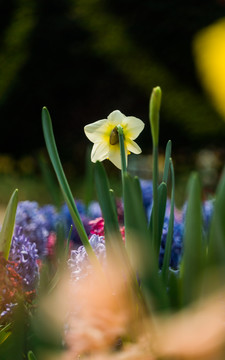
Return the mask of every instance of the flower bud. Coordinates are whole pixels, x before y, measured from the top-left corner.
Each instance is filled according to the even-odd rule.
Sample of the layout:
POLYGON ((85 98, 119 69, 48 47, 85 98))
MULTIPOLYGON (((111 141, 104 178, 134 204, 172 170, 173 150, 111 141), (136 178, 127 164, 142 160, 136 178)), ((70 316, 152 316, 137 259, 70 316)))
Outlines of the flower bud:
POLYGON ((153 142, 153 145, 156 146, 158 145, 159 131, 159 113, 161 102, 161 89, 159 86, 154 88, 153 89, 150 99, 149 114, 151 130, 153 142))

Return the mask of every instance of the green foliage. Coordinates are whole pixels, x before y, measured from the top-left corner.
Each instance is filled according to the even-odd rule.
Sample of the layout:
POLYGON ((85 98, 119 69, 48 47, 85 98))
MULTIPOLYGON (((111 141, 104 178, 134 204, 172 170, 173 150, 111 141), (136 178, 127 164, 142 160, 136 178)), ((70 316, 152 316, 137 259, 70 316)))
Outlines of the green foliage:
MULTIPOLYGON (((191 174, 187 188, 187 205, 185 217, 184 248, 182 260, 179 271, 175 271, 170 268, 170 260, 174 229, 175 187, 175 179, 173 163, 171 156, 171 140, 166 144, 164 173, 160 184, 158 177, 158 142, 154 144, 155 157, 153 166, 154 178, 154 201, 152 213, 149 224, 144 209, 141 189, 139 179, 130 175, 126 168, 123 134, 121 128, 119 134, 122 168, 121 174, 124 209, 125 237, 125 247, 121 237, 115 203, 114 193, 110 186, 106 171, 101 163, 97 162, 94 167, 94 175, 96 190, 104 220, 107 255, 117 262, 121 275, 126 281, 126 274, 131 273, 132 285, 128 284, 129 290, 135 292, 134 300, 141 299, 140 303, 135 301, 135 314, 141 312, 139 306, 143 306, 148 315, 174 312, 186 307, 200 299, 210 287, 204 284, 211 269, 221 271, 220 275, 224 286, 225 262, 225 224, 224 220, 225 206, 225 171, 221 178, 215 197, 214 213, 210 226, 209 237, 205 236, 203 232, 202 205, 202 189, 198 174, 191 174), (159 270, 158 259, 168 193, 168 183, 171 177, 170 213, 169 224, 164 257, 162 268, 159 270)), ((52 271, 47 261, 43 265, 41 273, 40 284, 35 313, 28 312, 20 299, 12 323, 0 327, 0 358, 4 360, 13 359, 35 360, 40 349, 59 351, 63 351, 62 334, 53 326, 39 306, 44 295, 52 293, 59 283, 62 269, 58 260, 56 271, 52 271)), ((76 227, 93 265, 102 270, 92 249, 82 223, 71 191, 62 167, 58 153, 53 132, 51 119, 47 108, 42 109, 42 122, 44 135, 48 152, 59 183, 60 188, 67 204, 76 227)), ((8 257, 14 222, 17 203, 17 190, 15 190, 9 202, 0 237, 0 250, 8 257)), ((64 263, 69 250, 69 241, 68 239, 63 259, 64 263)), ((63 241, 59 240, 58 248, 62 247, 63 241)), ((59 249, 56 255, 60 258, 61 250, 59 249)))
POLYGON ((2 227, 0 233, 0 251, 4 253, 3 254, 6 259, 8 259, 11 243, 12 238, 14 229, 15 220, 18 201, 18 190, 16 189, 13 193, 9 201, 5 214, 2 227))
POLYGON ((103 165, 99 162, 97 162, 95 168, 95 176, 96 188, 97 194, 104 219, 104 224, 105 236, 106 246, 107 252, 113 252, 113 245, 110 241, 118 241, 118 243, 122 243, 121 235, 119 230, 119 226, 117 216, 115 201, 112 189, 110 189, 109 182, 104 169, 103 165))
POLYGON ((75 203, 74 198, 72 194, 68 183, 64 173, 55 142, 52 126, 51 119, 48 110, 44 107, 42 111, 42 120, 43 130, 47 147, 51 161, 58 179, 59 184, 63 194, 65 200, 70 210, 72 218, 75 224, 80 237, 87 251, 91 256, 94 260, 95 255, 89 243, 87 235, 85 230, 75 203))
POLYGON ((184 249, 183 261, 181 267, 182 290, 183 304, 186 305, 195 300, 199 294, 198 289, 199 289, 198 282, 202 272, 203 268, 203 224, 202 220, 201 197, 201 191, 200 182, 197 174, 193 174, 190 178, 188 186, 188 201, 185 222, 184 245, 184 249))
POLYGON ((225 209, 225 169, 224 171, 219 184, 216 192, 215 201, 215 205, 213 217, 210 229, 209 242, 208 251, 209 249, 209 264, 212 266, 216 266, 225 267, 225 223, 224 219, 225 209))

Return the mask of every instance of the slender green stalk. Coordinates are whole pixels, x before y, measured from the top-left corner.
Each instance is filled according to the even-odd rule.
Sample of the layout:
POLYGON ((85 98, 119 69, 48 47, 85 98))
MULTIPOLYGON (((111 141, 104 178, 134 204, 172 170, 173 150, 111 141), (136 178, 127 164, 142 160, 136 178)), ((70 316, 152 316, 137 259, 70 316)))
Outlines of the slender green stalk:
POLYGON ((33 352, 31 351, 29 351, 28 354, 28 360, 37 360, 37 359, 33 352))
POLYGON ((169 267, 171 255, 172 242, 173 238, 174 218, 174 206, 175 186, 175 180, 173 163, 171 157, 170 160, 170 164, 172 183, 171 199, 170 216, 169 220, 168 231, 166 241, 166 245, 165 250, 163 263, 162 270, 162 277, 165 283, 166 284, 167 284, 168 278, 169 267))
POLYGON ((166 183, 167 185, 168 177, 169 170, 170 164, 171 153, 172 143, 170 139, 167 143, 166 147, 165 156, 165 162, 163 176, 162 181, 166 183))
MULTIPOLYGON (((158 236, 159 232, 158 231, 158 187, 158 146, 153 145, 153 211, 153 247, 156 252, 157 252, 158 236)), ((157 254, 156 254, 157 256, 159 255, 157 254)))
POLYGON ((123 128, 119 125, 118 124, 117 129, 119 137, 120 151, 121 157, 122 173, 122 180, 127 171, 126 160, 126 156, 124 142, 123 128))
POLYGON ((126 157, 124 142, 123 128, 119 125, 117 127, 119 138, 120 151, 121 161, 121 171, 122 183, 122 187, 124 206, 124 219, 125 233, 125 237, 126 249, 131 248, 129 252, 130 252, 130 258, 132 254, 132 246, 131 246, 128 234, 128 229, 127 222, 128 216, 127 218, 128 211, 128 207, 129 207, 127 199, 127 193, 125 187, 125 177, 127 176, 126 157))
POLYGON ((158 184, 158 152, 159 130, 159 113, 161 102, 161 91, 160 87, 154 87, 150 98, 149 109, 149 117, 151 129, 153 148, 153 211, 153 229, 152 233, 153 243, 153 247, 156 253, 156 256, 158 256, 158 250, 157 252, 159 239, 158 222, 158 196, 157 192, 158 184))

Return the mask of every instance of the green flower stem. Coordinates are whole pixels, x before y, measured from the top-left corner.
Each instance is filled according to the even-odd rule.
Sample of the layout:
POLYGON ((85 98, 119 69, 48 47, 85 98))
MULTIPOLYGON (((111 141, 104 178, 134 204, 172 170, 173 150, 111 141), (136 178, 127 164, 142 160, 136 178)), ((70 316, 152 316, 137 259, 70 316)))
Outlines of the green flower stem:
POLYGON ((127 175, 128 175, 127 171, 126 162, 126 156, 124 142, 123 128, 119 125, 118 124, 117 129, 119 137, 120 150, 121 160, 121 165, 122 187, 124 206, 124 218, 125 236, 126 250, 127 248, 129 259, 133 258, 132 257, 132 244, 130 244, 130 240, 128 234, 129 220, 128 222, 129 204, 129 200, 127 197, 126 184, 125 186, 127 175))
POLYGON ((173 239, 174 219, 174 213, 175 199, 174 201, 175 193, 175 179, 173 163, 171 157, 170 160, 170 165, 172 186, 171 197, 171 203, 170 214, 168 230, 166 241, 165 251, 164 256, 163 264, 161 274, 164 282, 167 286, 168 281, 169 267, 171 255, 172 243, 173 239))
POLYGON ((149 117, 151 129, 152 138, 153 146, 153 233, 152 231, 153 239, 153 246, 157 257, 158 255, 158 246, 159 238, 158 240, 159 235, 158 226, 158 196, 157 192, 158 184, 158 151, 159 129, 159 113, 161 102, 161 98, 162 94, 161 89, 158 85, 158 87, 154 87, 150 98, 149 109, 149 117))
POLYGON ((151 130, 152 134, 153 144, 154 146, 158 146, 159 134, 159 113, 161 102, 161 95, 162 97, 161 88, 159 87, 154 87, 150 98, 149 111, 149 115, 151 130))
MULTIPOLYGON (((157 252, 158 247, 157 243, 158 245, 158 146, 153 145, 153 211, 153 247, 156 252, 157 252)), ((159 255, 157 254, 156 254, 157 256, 159 255)))
POLYGON ((124 142, 123 128, 119 125, 118 124, 117 129, 119 137, 120 151, 121 157, 122 173, 122 178, 127 173, 126 160, 126 156, 124 142))

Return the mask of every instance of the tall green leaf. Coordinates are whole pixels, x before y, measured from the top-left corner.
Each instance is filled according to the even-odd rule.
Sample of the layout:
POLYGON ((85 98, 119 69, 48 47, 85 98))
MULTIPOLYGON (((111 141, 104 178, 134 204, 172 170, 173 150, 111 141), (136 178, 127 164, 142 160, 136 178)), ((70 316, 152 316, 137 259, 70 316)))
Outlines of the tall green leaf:
POLYGON ((209 240, 208 255, 209 264, 215 266, 225 266, 225 222, 224 218, 225 210, 225 168, 222 176, 215 195, 214 211, 211 223, 210 230, 209 240))
POLYGON ((163 177, 162 181, 166 183, 167 185, 168 177, 168 172, 169 174, 170 161, 171 155, 172 143, 170 139, 167 143, 165 153, 165 163, 164 168, 163 177))
MULTIPOLYGON (((155 250, 157 258, 159 256, 159 252, 160 248, 161 240, 162 233, 164 221, 166 207, 167 197, 167 187, 166 183, 162 182, 158 187, 157 192, 158 190, 158 197, 157 195, 159 205, 158 206, 158 240, 156 244, 155 250)), ((153 236, 153 229, 152 231, 153 225, 153 215, 154 209, 153 211, 154 205, 153 203, 153 206, 150 218, 149 224, 149 228, 150 236, 153 236)))
POLYGON ((3 252, 3 255, 7 260, 9 255, 11 244, 14 229, 16 213, 18 201, 18 189, 16 189, 13 193, 9 201, 5 214, 2 227, 0 234, 0 251, 3 252))
POLYGON ((78 211, 71 191, 65 175, 62 166, 58 153, 53 132, 51 119, 48 111, 45 106, 42 110, 42 123, 45 141, 50 158, 58 180, 62 193, 67 204, 78 233, 83 244, 87 252, 92 258, 96 262, 97 260, 95 254, 90 244, 84 227, 82 222, 78 211))
POLYGON ((104 220, 105 234, 105 238, 107 251, 111 249, 110 242, 112 238, 114 242, 118 240, 118 241, 122 243, 121 235, 120 233, 117 214, 112 189, 110 189, 109 182, 104 168, 101 162, 97 161, 95 165, 95 177, 96 189, 99 202, 102 212, 104 220))
POLYGON ((160 309, 168 309, 168 299, 165 288, 159 276, 158 269, 158 259, 153 251, 153 247, 149 234, 145 212, 143 206, 142 196, 141 195, 139 182, 137 178, 133 178, 128 174, 124 174, 124 205, 125 229, 126 246, 131 263, 136 267, 140 281, 142 290, 147 304, 150 311, 152 310, 152 305, 159 310, 160 309))
POLYGON ((202 231, 203 227, 202 217, 201 198, 201 187, 199 177, 197 173, 193 173, 189 179, 188 188, 188 198, 186 214, 185 220, 184 239, 184 253, 181 268, 182 283, 182 287, 183 299, 182 298, 183 305, 187 305, 192 301, 196 299, 199 294, 200 290, 199 285, 200 278, 203 268, 203 235, 202 231))
POLYGON ((33 352, 31 351, 29 351, 28 354, 28 360, 37 360, 37 359, 33 352))
POLYGON ((165 283, 167 284, 168 280, 169 267, 171 255, 171 251, 173 238, 174 218, 174 206, 175 186, 175 179, 173 166, 172 161, 172 159, 170 159, 170 163, 172 179, 172 185, 171 200, 170 215, 169 220, 168 231, 166 239, 166 244, 163 262, 162 271, 162 276, 165 283))

